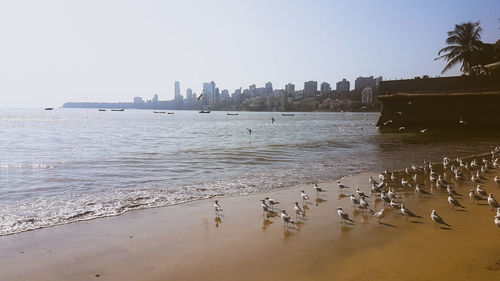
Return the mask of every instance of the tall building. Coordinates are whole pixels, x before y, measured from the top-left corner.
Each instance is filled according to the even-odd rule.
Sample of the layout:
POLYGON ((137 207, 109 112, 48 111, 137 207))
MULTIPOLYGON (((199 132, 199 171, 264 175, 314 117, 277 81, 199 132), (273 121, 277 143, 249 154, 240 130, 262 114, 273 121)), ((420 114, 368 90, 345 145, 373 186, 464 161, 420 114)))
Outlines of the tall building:
POLYGON ((303 92, 305 96, 315 95, 317 91, 317 81, 308 81, 304 83, 304 88, 303 92))
POLYGON ((215 104, 215 85, 214 81, 210 81, 212 82, 203 83, 203 89, 202 93, 203 95, 202 99, 204 104, 208 104, 211 105, 215 104))
POLYGON ((271 95, 273 91, 273 87, 271 82, 267 82, 265 85, 265 94, 267 95, 271 95))
POLYGON ((225 89, 221 91, 221 100, 225 100, 230 98, 229 91, 226 89, 225 89))
POLYGON ((176 80, 174 84, 175 86, 175 94, 174 96, 176 100, 177 100, 180 95, 180 83, 177 81, 176 80))
POLYGON ((355 90, 359 89, 363 89, 367 87, 372 87, 376 86, 376 81, 373 76, 368 76, 370 77, 358 77, 355 81, 355 90))
POLYGON ((348 81, 344 78, 343 80, 336 83, 336 91, 343 92, 349 92, 350 88, 350 82, 348 81))
POLYGON ((373 102, 373 91, 371 87, 367 87, 363 89, 362 94, 362 104, 372 104, 373 102))
POLYGON ((174 98, 175 98, 176 109, 182 109, 183 107, 183 97, 180 93, 180 83, 177 81, 175 81, 174 86, 175 94, 174 98))
POLYGON ((144 99, 143 101, 142 97, 134 97, 133 100, 135 104, 140 104, 144 103, 144 99))
POLYGON ((186 99, 188 100, 192 100, 193 98, 193 93, 191 88, 188 88, 186 91, 186 99))
POLYGON ((289 83, 285 85, 285 90, 287 94, 291 94, 295 92, 295 86, 296 85, 289 83))
POLYGON ((329 83, 325 82, 323 82, 322 84, 321 82, 320 90, 322 94, 327 94, 332 92, 331 87, 329 83))
POLYGON ((157 103, 158 101, 158 96, 159 95, 155 94, 152 100, 153 103, 157 103))

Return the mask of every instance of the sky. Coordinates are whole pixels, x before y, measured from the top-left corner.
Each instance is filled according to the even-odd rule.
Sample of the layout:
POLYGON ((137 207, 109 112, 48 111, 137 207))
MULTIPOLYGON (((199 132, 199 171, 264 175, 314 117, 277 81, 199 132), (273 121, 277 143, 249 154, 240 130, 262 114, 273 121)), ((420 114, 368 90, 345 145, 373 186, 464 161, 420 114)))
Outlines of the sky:
MULTIPOLYGON (((403 1, 399 0, 362 1, 266 0, 239 1, 235 0, 220 1, 192 0, 173 1, 129 0, 44 1, 0 0, 0 107, 57 107, 68 101, 131 101, 135 95, 149 100, 157 93, 160 100, 169 100, 174 98, 174 81, 180 81, 182 95, 188 87, 200 94, 203 82, 214 81, 220 89, 228 89, 231 94, 235 89, 255 84, 260 87, 270 80, 276 90, 292 82, 301 90, 305 81, 329 82, 334 89, 335 83, 346 77, 353 85, 357 76, 383 76, 384 80, 406 78, 424 75, 438 76, 445 65, 445 61, 435 61, 438 50, 445 46, 446 32, 453 29, 455 24, 471 21, 481 21, 483 42, 494 42, 500 39, 500 0, 403 1)), ((460 75, 458 68, 443 75, 460 75)))

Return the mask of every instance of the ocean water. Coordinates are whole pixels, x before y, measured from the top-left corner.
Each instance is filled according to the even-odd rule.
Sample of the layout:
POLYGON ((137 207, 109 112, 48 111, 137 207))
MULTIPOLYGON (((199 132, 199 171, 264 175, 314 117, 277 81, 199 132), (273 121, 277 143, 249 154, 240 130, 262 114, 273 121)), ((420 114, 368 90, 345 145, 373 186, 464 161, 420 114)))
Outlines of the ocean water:
POLYGON ((300 184, 325 181, 360 172, 402 168, 412 163, 421 164, 423 160, 438 161, 445 155, 454 157, 486 152, 500 143, 500 135, 494 133, 462 130, 451 132, 432 130, 425 134, 414 132, 381 132, 374 126, 379 113, 297 113, 293 116, 283 116, 279 113, 240 112, 238 116, 228 116, 225 111, 200 114, 195 111, 177 111, 173 114, 155 114, 150 110, 126 110, 122 112, 100 112, 95 109, 57 109, 50 111, 39 109, 0 109, 0 235, 4 235, 81 220, 121 214, 129 210, 169 205, 216 196, 240 195, 293 186, 300 184), (277 121, 272 125, 271 116, 277 121))

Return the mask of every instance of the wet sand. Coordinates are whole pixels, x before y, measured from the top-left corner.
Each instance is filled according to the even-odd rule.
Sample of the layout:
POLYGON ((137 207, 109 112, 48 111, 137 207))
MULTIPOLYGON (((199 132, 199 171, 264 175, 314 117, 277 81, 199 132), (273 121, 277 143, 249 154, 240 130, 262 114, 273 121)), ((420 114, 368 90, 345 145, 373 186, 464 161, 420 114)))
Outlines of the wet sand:
MULTIPOLYGON (((220 219, 216 219, 213 209, 213 200, 205 200, 168 207, 134 211, 119 216, 88 221, 0 237, 0 280, 288 280, 497 280, 500 276, 500 229, 493 224, 494 213, 484 200, 480 205, 472 204, 467 195, 468 190, 476 185, 469 181, 456 184, 456 190, 465 196, 458 200, 468 208, 464 211, 451 210, 446 193, 432 188, 433 196, 424 198, 413 191, 404 193, 406 206, 424 218, 407 220, 398 213, 386 208, 386 217, 381 224, 373 217, 353 207, 347 196, 358 186, 368 192, 368 176, 376 174, 366 173, 345 178, 342 182, 352 187, 349 191, 340 192, 334 182, 321 184, 327 191, 317 198, 312 184, 269 193, 219 199, 224 210, 220 219), (280 208, 285 208, 294 218, 293 201, 300 201, 300 189, 305 189, 312 199, 305 206, 307 218, 286 231, 279 217, 263 217, 259 200, 268 196, 281 202, 280 208), (436 229, 429 215, 433 208, 453 227, 449 229, 436 229), (343 207, 357 223, 353 225, 340 225, 335 207, 343 207)), ((500 186, 491 180, 496 175, 500 175, 500 168, 488 172, 488 182, 482 186, 500 200, 500 186)), ((383 206, 382 201, 376 200, 374 210, 379 211, 383 206)), ((426 184, 427 191, 432 187, 426 184)))

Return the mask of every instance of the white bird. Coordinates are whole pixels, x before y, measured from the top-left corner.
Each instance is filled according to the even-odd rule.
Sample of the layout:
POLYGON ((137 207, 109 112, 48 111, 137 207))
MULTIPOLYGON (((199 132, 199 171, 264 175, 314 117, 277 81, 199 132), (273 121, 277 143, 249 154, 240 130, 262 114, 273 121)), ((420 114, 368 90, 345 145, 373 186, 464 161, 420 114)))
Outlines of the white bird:
POLYGON ((395 173, 391 173, 390 178, 392 181, 396 181, 399 179, 393 174, 395 173))
POLYGON ((404 204, 401 204, 401 209, 400 209, 402 214, 405 215, 407 220, 408 220, 409 217, 413 217, 422 218, 421 216, 415 214, 405 207, 404 204))
POLYGON ((463 196, 457 192, 455 192, 457 191, 450 186, 447 186, 447 190, 448 194, 450 194, 458 196, 463 196))
POLYGON ((386 203, 390 203, 391 199, 387 194, 382 191, 380 195, 380 198, 384 201, 384 205, 386 205, 386 203))
POLYGON ((320 187, 319 187, 317 183, 315 183, 314 187, 315 191, 316 189, 317 195, 318 196, 320 192, 326 192, 326 190, 325 190, 320 187))
POLYGON ((473 200, 477 202, 479 205, 479 201, 481 200, 485 200, 485 199, 475 193, 474 189, 471 189, 469 192, 469 197, 473 200))
POLYGON ((437 213, 435 210, 432 210, 431 214, 431 218, 435 223, 438 228, 440 224, 443 224, 449 227, 451 227, 451 225, 447 224, 437 213))
POLYGON ((350 200, 353 204, 353 206, 358 205, 359 205, 360 202, 358 198, 356 198, 352 193, 350 196, 350 200))
POLYGON ((365 210, 367 210, 371 213, 373 213, 373 210, 371 210, 368 202, 364 199, 366 197, 362 196, 361 195, 359 206, 365 210))
POLYGON ((373 216, 375 216, 378 220, 379 224, 381 220, 383 217, 384 219, 385 214, 384 216, 384 210, 383 208, 378 212, 374 213, 373 216))
POLYGON ((301 190, 301 196, 303 201, 305 201, 309 200, 309 196, 303 191, 305 190, 301 190))
POLYGON ((453 195, 449 194, 448 199, 449 204, 453 207, 451 208, 454 209, 456 207, 460 207, 466 209, 466 207, 465 207, 459 203, 459 201, 454 198, 453 195))
POLYGON ((261 199, 261 206, 263 210, 263 215, 267 212, 271 212, 271 209, 266 203, 264 198, 262 201, 261 199))
POLYGON ((429 192, 428 192, 422 188, 421 188, 419 184, 416 184, 415 190, 419 193, 426 195, 433 195, 429 192))
POLYGON ((467 122, 464 121, 462 117, 460 117, 459 124, 462 125, 467 125, 467 122))
POLYGON ((411 187, 411 186, 407 180, 405 179, 401 179, 401 186, 402 184, 403 188, 410 187, 411 187))
POLYGON ((477 185, 476 190, 479 195, 484 196, 488 196, 488 193, 483 189, 482 189, 480 185, 477 185))
POLYGON ((360 191, 359 187, 357 187, 356 190, 356 192, 359 197, 364 197, 362 196, 367 197, 369 198, 369 196, 367 196, 364 192, 360 191))
POLYGON ((223 210, 219 204, 217 199, 216 201, 215 199, 214 206, 214 207, 216 214, 217 217, 219 214, 219 212, 223 211, 223 210))
POLYGON ((369 182, 372 184, 378 185, 378 182, 372 178, 372 176, 369 177, 369 182))
POLYGON ((500 177, 496 176, 494 178, 494 182, 498 183, 499 185, 500 183, 500 177))
POLYGON ((274 199, 267 197, 264 199, 268 201, 270 206, 271 206, 271 210, 274 206, 275 205, 281 204, 279 202, 274 199))
POLYGON ((346 220, 351 222, 354 223, 356 223, 351 219, 350 219, 347 213, 346 214, 340 206, 339 208, 338 206, 337 211, 338 214, 341 219, 341 223, 346 221, 346 220))
POLYGON ((337 186, 338 186, 340 190, 349 188, 349 187, 345 185, 340 182, 337 182, 337 186))
POLYGON ((299 207, 298 202, 295 202, 294 209, 296 214, 296 218, 298 216, 302 217, 305 217, 305 214, 303 210, 299 207))
POLYGON ((480 179, 474 175, 471 176, 471 181, 475 182, 476 183, 480 183, 480 179))
POLYGON ((426 128, 419 131, 422 133, 425 133, 430 129, 426 128))
POLYGON ((400 205, 393 200, 391 199, 390 203, 388 204, 394 209, 400 209, 401 207, 400 205))
POLYGON ((293 223, 295 223, 291 218, 286 212, 283 208, 281 211, 281 212, 280 216, 283 222, 283 227, 285 227, 285 224, 287 228, 289 223, 295 224, 293 223))
POLYGON ((494 222, 499 228, 500 226, 500 215, 496 215, 498 216, 495 216, 494 222))
POLYGON ((493 196, 493 194, 489 194, 488 198, 487 200, 489 205, 493 207, 491 208, 500 208, 500 204, 497 202, 493 196))

